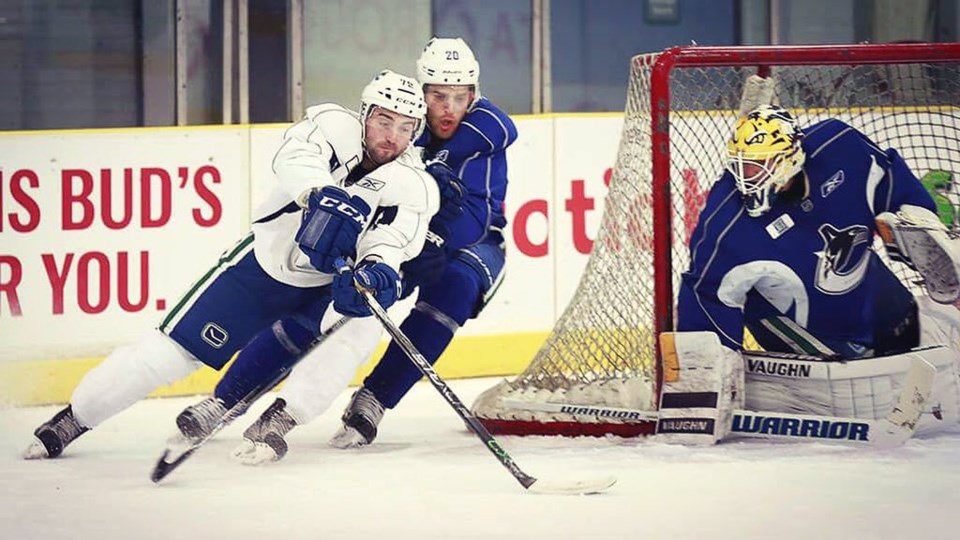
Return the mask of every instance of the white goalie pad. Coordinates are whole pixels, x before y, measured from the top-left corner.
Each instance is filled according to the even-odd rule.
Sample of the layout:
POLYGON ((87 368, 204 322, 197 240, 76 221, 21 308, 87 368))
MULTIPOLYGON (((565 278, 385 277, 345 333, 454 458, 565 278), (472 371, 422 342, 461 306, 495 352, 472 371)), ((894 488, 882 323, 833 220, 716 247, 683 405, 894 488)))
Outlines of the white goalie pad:
POLYGON ((658 438, 666 442, 699 445, 714 444, 728 433, 731 425, 734 411, 742 406, 743 386, 743 361, 739 353, 721 345, 718 336, 712 332, 665 332, 660 335, 660 341, 664 368, 657 429, 658 438))
POLYGON ((923 278, 925 287, 930 298, 941 304, 953 303, 960 298, 960 247, 955 239, 951 237, 937 215, 923 207, 903 205, 897 213, 883 212, 876 217, 877 228, 891 258, 903 262, 916 269, 923 278))
POLYGON ((960 385, 958 375, 958 353, 948 347, 936 346, 903 354, 838 362, 813 361, 744 354, 746 377, 745 408, 749 410, 866 419, 884 419, 896 405, 913 357, 918 356, 936 368, 931 394, 921 412, 917 433, 928 434, 951 428, 960 420, 960 385))

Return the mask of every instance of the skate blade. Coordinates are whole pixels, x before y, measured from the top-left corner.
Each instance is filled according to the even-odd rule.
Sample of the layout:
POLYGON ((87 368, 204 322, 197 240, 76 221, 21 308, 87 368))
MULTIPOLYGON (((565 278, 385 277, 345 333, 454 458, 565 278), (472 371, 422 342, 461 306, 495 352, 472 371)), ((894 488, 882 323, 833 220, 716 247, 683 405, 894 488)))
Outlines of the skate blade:
POLYGON ((39 439, 35 438, 30 445, 21 453, 24 460, 34 460, 47 459, 49 455, 45 446, 39 439))
POLYGON ((248 466, 261 466, 270 464, 279 460, 278 454, 269 445, 262 443, 252 443, 248 442, 240 448, 234 451, 234 457, 242 464, 248 466), (245 451, 241 453, 241 449, 245 451))

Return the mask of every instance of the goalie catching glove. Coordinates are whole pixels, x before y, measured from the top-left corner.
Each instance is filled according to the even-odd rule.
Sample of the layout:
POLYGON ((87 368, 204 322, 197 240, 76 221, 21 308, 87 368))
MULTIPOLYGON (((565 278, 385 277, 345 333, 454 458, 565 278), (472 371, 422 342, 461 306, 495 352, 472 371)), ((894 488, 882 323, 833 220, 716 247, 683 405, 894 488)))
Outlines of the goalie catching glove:
POLYGON ((950 235, 938 216, 926 208, 910 205, 903 205, 897 213, 887 212, 879 214, 876 218, 877 229, 884 242, 886 250, 891 259, 908 265, 922 276, 926 290, 931 299, 942 304, 954 303, 960 296, 960 251, 955 239, 950 235))
POLYGON ((332 294, 334 309, 344 315, 356 317, 369 317, 372 313, 358 289, 358 287, 371 291, 379 304, 385 309, 389 308, 399 298, 401 284, 399 275, 394 269, 385 263, 368 260, 362 261, 352 270, 348 268, 343 260, 337 260, 340 271, 334 278, 332 285, 332 294))

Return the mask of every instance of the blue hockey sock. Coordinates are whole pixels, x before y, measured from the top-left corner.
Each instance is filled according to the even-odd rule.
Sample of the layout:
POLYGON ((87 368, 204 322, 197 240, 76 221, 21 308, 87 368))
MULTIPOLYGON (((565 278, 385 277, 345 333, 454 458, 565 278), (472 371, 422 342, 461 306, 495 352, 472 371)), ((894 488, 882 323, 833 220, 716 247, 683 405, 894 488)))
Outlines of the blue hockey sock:
POLYGON ((245 397, 255 391, 260 390, 266 391, 265 385, 269 385, 276 379, 287 372, 306 351, 315 335, 293 319, 288 318, 276 322, 256 335, 239 353, 236 359, 215 388, 214 396, 222 400, 228 409, 245 397))
MULTIPOLYGON (((469 317, 478 301, 479 285, 471 272, 452 267, 438 284, 422 289, 416 307, 400 326, 402 330, 431 365, 435 363, 452 340, 455 332, 469 317)), ((371 391, 385 408, 393 408, 421 377, 420 371, 397 345, 391 342, 386 352, 371 374, 364 380, 364 387, 371 391)))

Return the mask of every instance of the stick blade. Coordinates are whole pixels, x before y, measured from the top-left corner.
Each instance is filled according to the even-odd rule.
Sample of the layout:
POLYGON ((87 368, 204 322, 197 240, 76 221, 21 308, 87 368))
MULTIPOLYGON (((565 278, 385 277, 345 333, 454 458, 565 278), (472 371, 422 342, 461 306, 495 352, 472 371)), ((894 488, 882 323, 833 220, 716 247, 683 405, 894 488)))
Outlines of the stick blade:
POLYGON ((614 476, 606 476, 593 479, 562 481, 564 480, 549 480, 537 479, 532 485, 527 488, 527 492, 538 494, 579 495, 586 495, 599 494, 605 492, 615 484, 617 480, 614 476))
POLYGON ((193 454, 199 447, 199 445, 188 445, 184 442, 178 443, 170 443, 163 453, 157 461, 150 475, 151 480, 155 483, 159 483, 177 468, 193 454))

